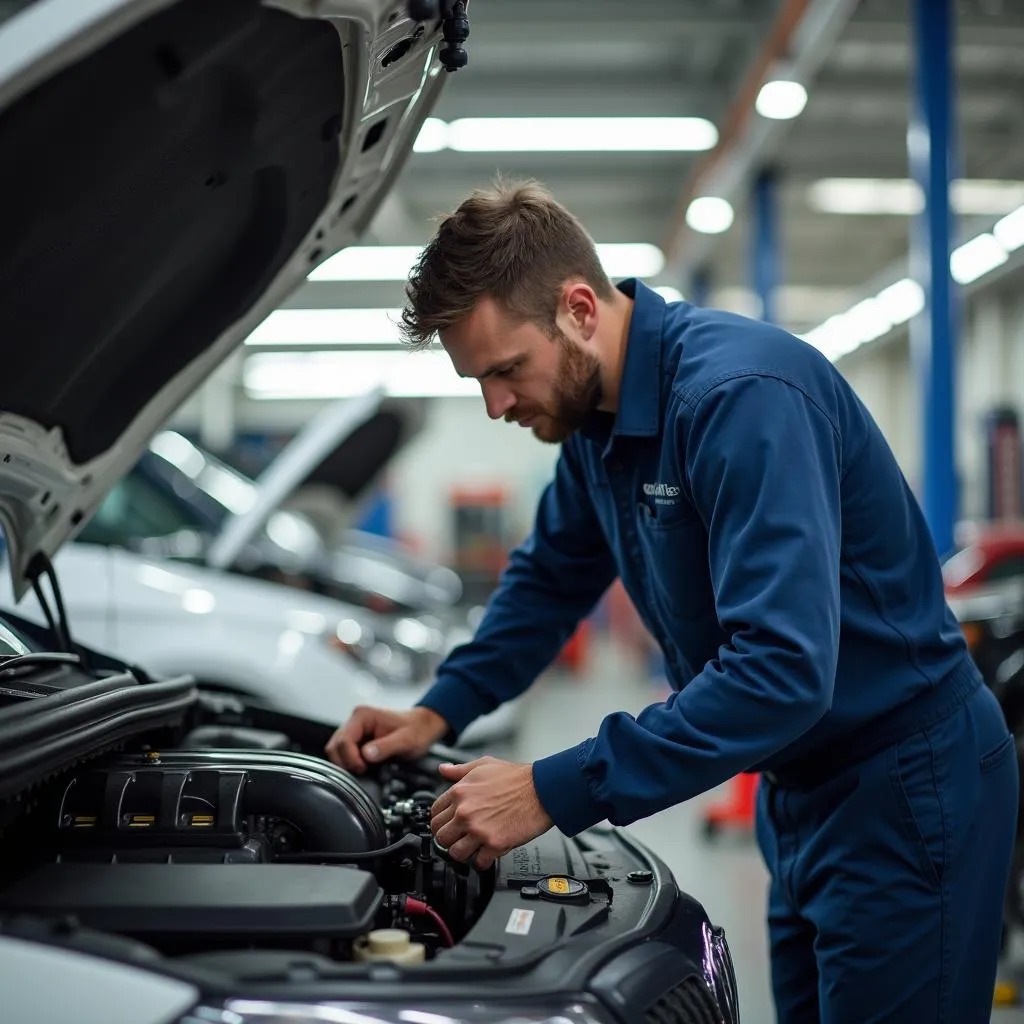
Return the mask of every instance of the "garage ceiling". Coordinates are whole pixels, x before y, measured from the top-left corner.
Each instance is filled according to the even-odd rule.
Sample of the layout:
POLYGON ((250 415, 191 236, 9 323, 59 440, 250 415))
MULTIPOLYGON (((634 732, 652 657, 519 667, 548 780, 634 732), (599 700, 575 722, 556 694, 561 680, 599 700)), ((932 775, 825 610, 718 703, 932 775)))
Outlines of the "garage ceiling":
MULTIPOLYGON (((777 20, 791 8, 804 8, 804 18, 831 12, 838 34, 813 55, 807 108, 793 121, 772 122, 775 144, 763 151, 779 174, 779 226, 783 259, 778 318, 800 333, 850 305, 879 276, 905 265, 913 218, 905 214, 842 215, 815 208, 815 183, 834 178, 907 179, 907 135, 912 93, 913 51, 908 0, 797 4, 760 0, 471 0, 470 66, 450 77, 435 116, 448 122, 461 117, 596 116, 691 116, 708 118, 723 132, 744 82, 761 57, 777 20)), ((429 237, 432 218, 496 174, 539 178, 579 216, 598 242, 651 242, 669 251, 675 260, 653 282, 688 290, 688 269, 700 262, 711 269, 712 301, 742 312, 756 312, 749 290, 750 213, 745 184, 732 198, 736 216, 732 227, 721 235, 699 236, 680 225, 678 209, 707 153, 469 153, 444 151, 414 154, 374 228, 374 241, 393 244, 421 244, 429 237)), ((957 5, 958 114, 964 177, 1024 181, 1024 6, 1016 0, 961 0, 957 5)), ((402 299, 401 284, 325 283, 308 284, 288 305, 398 306, 402 299)), ((1024 201, 1023 187, 1002 191, 1003 213, 1024 201)), ((963 220, 962 228, 991 225, 1001 208, 999 201, 989 214, 963 220)))

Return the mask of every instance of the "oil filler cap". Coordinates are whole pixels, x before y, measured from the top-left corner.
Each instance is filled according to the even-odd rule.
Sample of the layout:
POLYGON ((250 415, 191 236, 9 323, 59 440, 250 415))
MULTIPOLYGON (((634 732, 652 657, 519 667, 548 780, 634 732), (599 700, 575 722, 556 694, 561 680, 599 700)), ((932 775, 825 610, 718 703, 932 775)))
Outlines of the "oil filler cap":
POLYGON ((536 881, 536 887, 543 898, 558 902, 587 902, 589 898, 589 890, 587 885, 578 879, 566 876, 550 876, 536 881))

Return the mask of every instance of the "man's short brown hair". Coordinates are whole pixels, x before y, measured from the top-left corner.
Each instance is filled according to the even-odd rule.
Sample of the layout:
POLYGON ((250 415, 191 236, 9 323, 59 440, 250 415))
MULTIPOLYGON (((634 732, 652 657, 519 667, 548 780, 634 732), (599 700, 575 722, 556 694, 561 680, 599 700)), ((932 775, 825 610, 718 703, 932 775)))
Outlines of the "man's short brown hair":
POLYGON ((453 211, 442 218, 436 233, 414 266, 406 291, 408 302, 402 313, 401 333, 413 348, 427 347, 435 334, 467 316, 482 297, 490 297, 518 321, 535 323, 554 337, 559 288, 567 279, 584 279, 601 299, 610 299, 613 287, 601 266, 594 243, 577 219, 554 199, 546 189, 534 181, 498 182, 488 189, 475 190, 453 211))

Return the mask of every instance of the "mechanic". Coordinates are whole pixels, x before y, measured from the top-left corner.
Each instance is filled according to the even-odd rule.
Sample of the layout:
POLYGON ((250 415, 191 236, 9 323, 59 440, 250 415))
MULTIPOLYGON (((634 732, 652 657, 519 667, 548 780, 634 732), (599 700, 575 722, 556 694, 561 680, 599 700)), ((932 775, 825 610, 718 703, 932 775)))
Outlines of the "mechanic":
POLYGON ((777 327, 663 298, 634 279, 612 286, 582 225, 538 184, 522 181, 475 192, 442 221, 411 275, 402 331, 416 349, 438 336, 459 375, 479 379, 488 415, 529 427, 541 441, 562 444, 554 478, 542 494, 532 534, 512 555, 473 640, 451 653, 419 706, 405 713, 362 707, 332 736, 327 756, 356 773, 386 758, 419 756, 439 739, 451 743, 472 720, 527 690, 618 575, 665 656, 674 693, 636 715, 610 713, 595 737, 527 765, 486 758, 441 770, 452 785, 433 807, 432 830, 453 857, 486 869, 497 857, 555 826, 569 837, 606 819, 622 826, 701 794, 745 771, 760 771, 756 834, 771 876, 768 909, 774 997, 781 1022, 977 1022, 989 1020, 1017 811, 1018 770, 1014 743, 995 698, 982 683, 944 596, 939 559, 921 511, 877 426, 842 376, 820 352, 777 327))

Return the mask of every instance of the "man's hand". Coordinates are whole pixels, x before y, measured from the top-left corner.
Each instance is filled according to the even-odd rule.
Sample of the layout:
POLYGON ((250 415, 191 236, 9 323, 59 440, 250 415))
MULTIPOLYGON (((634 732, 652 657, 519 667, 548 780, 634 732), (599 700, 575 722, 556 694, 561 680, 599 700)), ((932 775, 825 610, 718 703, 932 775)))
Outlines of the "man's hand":
POLYGON ((325 753, 332 762, 355 773, 364 773, 368 763, 377 763, 393 758, 415 758, 423 755, 449 731, 448 722, 434 711, 425 707, 416 707, 404 712, 361 706, 356 708, 349 720, 337 729, 325 747, 325 753))
POLYGON ((457 861, 468 861, 476 854, 474 864, 480 871, 490 867, 497 858, 547 831, 554 824, 540 803, 534 786, 532 765, 504 762, 488 756, 463 765, 440 765, 441 774, 455 784, 435 802, 432 808, 431 829, 437 841, 457 861))

